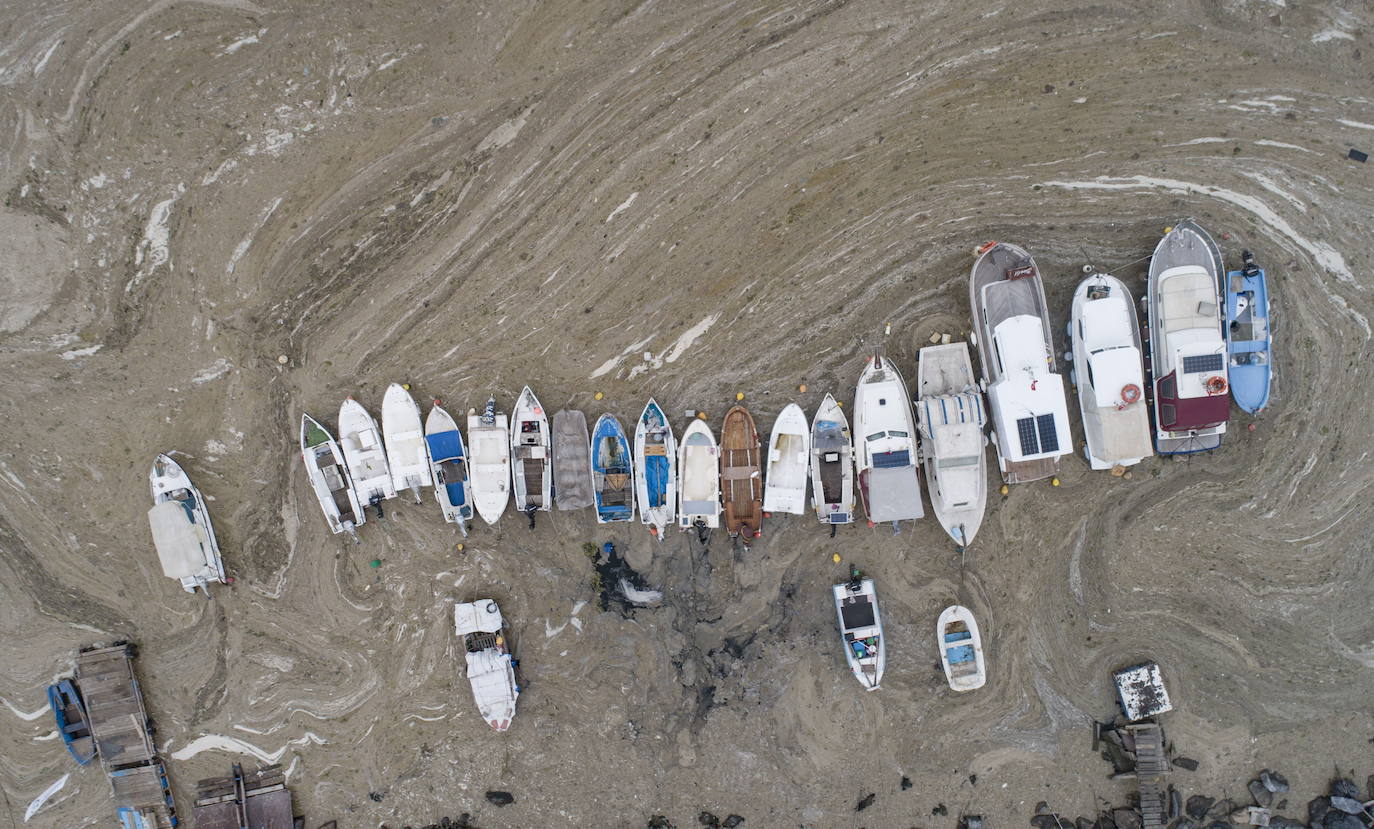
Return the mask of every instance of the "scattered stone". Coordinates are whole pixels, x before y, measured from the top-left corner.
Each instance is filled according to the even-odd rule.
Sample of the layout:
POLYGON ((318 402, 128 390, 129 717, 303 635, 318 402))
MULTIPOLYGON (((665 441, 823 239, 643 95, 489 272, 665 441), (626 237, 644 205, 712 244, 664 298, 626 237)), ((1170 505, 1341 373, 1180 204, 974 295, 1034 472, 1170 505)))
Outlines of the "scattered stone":
POLYGON ((876 793, 870 793, 861 797, 856 804, 855 811, 860 812, 872 805, 876 799, 876 793))
POLYGON ((698 821, 700 825, 717 829, 721 826, 721 822, 718 817, 708 811, 703 810, 698 816, 698 821))
POLYGON ((1111 816, 1114 823, 1118 829, 1141 829, 1142 825, 1142 817, 1140 813, 1134 809, 1118 808, 1112 811, 1111 816))
POLYGON ((1281 775, 1268 769, 1263 769, 1260 774, 1260 779, 1263 784, 1269 791, 1274 793, 1285 792, 1289 791, 1289 785, 1287 779, 1281 775))
POLYGON ((1196 771, 1199 766, 1199 761, 1185 757, 1177 757, 1172 760, 1172 764, 1177 767, 1189 771, 1196 771))
POLYGON ((977 774, 970 774, 967 779, 971 786, 976 786, 978 778, 977 774))
POLYGON ((381 802, 385 795, 379 792, 369 792, 368 796, 371 801, 375 802, 381 802))
POLYGON ((913 786, 913 784, 909 777, 903 776, 900 782, 900 789, 904 791, 911 789, 913 786))
POLYGON ((496 806, 503 807, 511 804, 515 802, 515 798, 511 793, 504 791, 486 791, 485 796, 486 800, 496 806))
POLYGON ((1308 829, 1307 825, 1299 821, 1294 820, 1281 816, 1272 816, 1270 822, 1270 829, 1308 829))
POLYGON ((1097 823, 1098 829, 1117 829, 1117 828, 1110 812, 1104 812, 1099 815, 1097 823))
POLYGON ((1374 801, 1374 774, 1371 774, 1367 779, 1366 789, 1368 798, 1374 801))
POLYGON ((1365 829, 1364 822, 1354 815, 1345 813, 1340 811, 1332 810, 1326 814, 1323 825, 1327 829, 1365 829))
POLYGON ((1256 804, 1262 807, 1267 808, 1273 803, 1273 792, 1264 785, 1264 783, 1257 779, 1249 782, 1247 787, 1256 804))
POLYGON ((1363 806, 1360 801, 1353 798, 1338 796, 1332 796, 1330 799, 1331 806, 1338 810, 1347 814, 1361 814, 1364 810, 1363 806))
POLYGON ((1031 825, 1037 829, 1066 829, 1065 825, 1061 822, 1057 815, 1053 814, 1039 814, 1032 817, 1030 820, 1031 825))
POLYGON ((1035 813, 1038 815, 1048 814, 1050 810, 1047 801, 1039 801, 1035 808, 1035 813))
POLYGON ((1323 796, 1315 798, 1309 802, 1307 806, 1308 814, 1308 821, 1314 828, 1320 826, 1325 816, 1331 807, 1329 798, 1323 796))
POLYGON ((1094 821, 1088 818, 1080 816, 1075 822, 1075 829, 1094 829, 1095 825, 1094 821))
POLYGON ((745 822, 745 818, 736 814, 730 814, 722 823, 722 829, 734 829, 745 822))
POLYGON ((1198 829, 1197 824, 1188 819, 1184 818, 1177 821, 1172 825, 1171 829, 1198 829))
POLYGON ((1169 804, 1168 807, 1168 819, 1173 820, 1179 817, 1182 812, 1182 794, 1170 783, 1168 789, 1169 804))
POLYGON ((962 815, 959 820, 958 829, 984 829, 983 819, 981 815, 962 815))
POLYGON ((1207 829, 1232 829, 1225 821, 1218 820, 1208 824, 1207 829))
POLYGON ((1218 801, 1209 811, 1209 817, 1215 821, 1219 821, 1227 817, 1236 810, 1238 805, 1228 798, 1218 801))
POLYGON ((937 806, 932 809, 931 814, 934 816, 944 816, 948 814, 947 807, 942 803, 938 803, 937 806))
POLYGON ((1214 803, 1215 799, 1202 795, 1193 795, 1188 798, 1184 809, 1189 818, 1199 821, 1204 819, 1214 803))
POLYGON ((647 829, 675 829, 675 825, 665 816, 661 815, 655 815, 650 818, 647 825, 647 829))
POLYGON ((1353 781, 1346 779, 1336 779, 1331 786, 1331 795, 1334 797, 1343 797, 1357 800, 1361 797, 1358 787, 1353 781))

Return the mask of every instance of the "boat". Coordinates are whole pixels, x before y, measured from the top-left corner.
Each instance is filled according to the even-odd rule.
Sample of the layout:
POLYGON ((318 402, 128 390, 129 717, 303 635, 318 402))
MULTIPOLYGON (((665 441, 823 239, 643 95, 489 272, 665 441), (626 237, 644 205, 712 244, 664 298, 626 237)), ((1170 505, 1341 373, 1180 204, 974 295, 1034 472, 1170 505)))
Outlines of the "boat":
POLYGON ((1141 341, 1135 306, 1127 288, 1119 279, 1105 273, 1093 273, 1080 282, 1074 293, 1068 333, 1071 341, 1072 379, 1076 386, 1086 441, 1085 454, 1092 469, 1101 470, 1131 466, 1154 454, 1147 405, 1144 398, 1144 381, 1141 341))
POLYGON ((466 673, 479 711, 491 728, 498 732, 504 732, 511 726, 520 689, 515 676, 515 668, 518 663, 510 654, 503 617, 496 602, 491 599, 480 599, 474 602, 455 604, 454 614, 456 635, 462 639, 466 661, 466 673))
POLYGON ((1226 345, 1222 331, 1221 282, 1224 269, 1220 250, 1207 232, 1190 220, 1183 220, 1169 230, 1157 245, 1150 261, 1146 301, 1148 315, 1150 372, 1154 398, 1155 449, 1162 455, 1189 454, 1220 448, 1229 415, 1229 407, 1226 345))
POLYGON ((381 518, 381 501, 396 497, 397 491, 392 476, 381 432, 373 418, 362 405, 350 396, 340 407, 338 424, 339 444, 352 477, 359 501, 365 506, 376 506, 381 518))
POLYGON ((164 575, 178 580, 184 590, 194 594, 198 588, 209 597, 208 584, 224 583, 226 579, 217 539, 204 498, 180 466, 166 454, 159 454, 152 464, 149 476, 153 505, 148 512, 151 531, 164 575))
POLYGON ((1243 269, 1227 273, 1226 308, 1229 362, 1228 371, 1231 396, 1239 408, 1250 414, 1258 414, 1268 405, 1272 372, 1267 281, 1265 271, 1254 264, 1253 253, 1247 250, 1242 253, 1243 269))
POLYGON ((849 424, 842 408, 832 395, 827 394, 818 408, 811 426, 811 456, 812 500, 818 521, 834 528, 838 525, 851 523, 854 519, 855 493, 853 448, 849 424))
POLYGON ((558 510, 582 509, 593 505, 590 446, 587 421, 582 411, 565 409, 555 413, 552 424, 553 434, 553 488, 558 510))
POLYGON ((73 759, 81 766, 88 765, 96 755, 96 745, 92 736, 83 700, 73 680, 64 679, 48 687, 47 692, 50 707, 53 713, 57 731, 73 759))
POLYGON ((623 427, 613 415, 603 414, 598 419, 593 430, 591 464, 596 516, 598 524, 630 521, 634 518, 635 500, 635 486, 630 445, 623 427))
POLYGON ((720 477, 719 450, 713 433, 704 419, 694 418, 685 431, 679 445, 677 494, 678 498, 677 519, 680 530, 696 527, 700 533, 720 526, 720 477))
POLYGON ((481 415, 470 409, 467 420, 468 430, 469 468, 472 496, 477 512, 491 526, 499 520, 507 505, 511 480, 507 414, 497 411, 494 397, 488 400, 481 415))
POLYGON ((455 419, 435 400, 425 422, 425 436, 433 475, 435 496, 447 523, 456 523, 463 536, 467 535, 467 521, 472 519, 474 513, 469 488, 468 461, 461 435, 455 419))
POLYGON ((394 486, 397 491, 409 489, 413 492, 416 503, 420 503, 420 489, 433 484, 431 465, 420 417, 420 409, 406 388, 397 383, 391 383, 385 392, 382 409, 383 436, 394 486))
POLYGON ((651 534, 662 542, 666 528, 676 522, 677 478, 676 470, 677 444, 667 416, 652 397, 642 412, 635 430, 634 455, 636 462, 636 498, 642 523, 648 526, 651 534))
POLYGON ((927 488, 935 518, 961 549, 972 543, 984 518, 987 497, 986 414, 983 397, 977 384, 967 343, 957 342, 923 347, 918 351, 916 412, 927 488))
POLYGON ((920 519, 924 514, 917 465, 916 429, 910 400, 905 384, 895 363, 876 352, 866 364, 856 387, 854 412, 855 456, 860 492, 869 521, 873 523, 892 522, 895 529, 900 521, 920 519))
POLYGON ((857 569, 852 569, 850 581, 834 585, 832 589, 840 632, 847 662, 853 673, 866 690, 873 691, 879 689, 885 666, 885 642, 873 579, 863 578, 857 569))
POLYGON ((1013 244, 990 242, 980 247, 970 278, 970 296, 974 327, 972 338, 980 356, 983 389, 987 395, 993 432, 992 438, 1002 479, 1008 484, 1024 483, 1057 476, 1061 456, 1073 451, 1064 385, 1057 369, 1049 316, 1039 269, 1028 252, 1013 244))
POLYGON ((810 428, 805 413, 799 405, 792 403, 784 408, 775 422, 770 437, 763 501, 763 508, 766 513, 786 513, 800 515, 805 512, 807 483, 810 458, 810 428))
POLYGON ((762 486, 760 462, 760 443, 752 416, 744 407, 737 405, 728 410, 724 419, 720 443, 720 477, 726 528, 732 538, 742 538, 747 550, 751 539, 761 537, 762 515, 762 486))
POLYGON ((327 430, 311 416, 303 413, 301 423, 301 446, 306 472, 332 533, 348 532, 356 538, 355 529, 365 523, 366 518, 352 483, 351 476, 339 447, 327 430))
POLYGON ((510 435, 514 494, 516 509, 527 515, 533 528, 535 512, 551 510, 552 492, 551 440, 548 419, 542 406, 530 388, 526 386, 517 400, 513 413, 513 424, 510 435))
POLYGON ((971 611, 963 606, 955 605, 947 608, 940 614, 937 624, 937 642, 945 675, 952 689, 961 692, 974 690, 983 686, 986 680, 985 662, 979 629, 971 611))

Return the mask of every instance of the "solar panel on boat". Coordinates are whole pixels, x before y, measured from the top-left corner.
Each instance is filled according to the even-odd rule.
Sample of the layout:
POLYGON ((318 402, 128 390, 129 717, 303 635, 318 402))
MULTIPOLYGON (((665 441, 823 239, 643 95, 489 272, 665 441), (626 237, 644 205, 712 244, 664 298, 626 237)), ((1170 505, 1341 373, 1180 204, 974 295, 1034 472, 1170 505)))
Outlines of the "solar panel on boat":
POLYGON ((1041 451, 1046 452, 1058 451, 1059 443, 1053 414, 1043 414, 1036 418, 1039 435, 1041 451))
POLYGON ((1039 445, 1037 440, 1035 419, 1031 417, 1017 419, 1017 429, 1022 455, 1033 455, 1039 453, 1039 445))
POLYGON ((1182 363, 1184 374, 1211 372, 1220 372, 1223 367, 1224 357, 1220 354, 1207 354, 1207 355, 1184 356, 1182 363))

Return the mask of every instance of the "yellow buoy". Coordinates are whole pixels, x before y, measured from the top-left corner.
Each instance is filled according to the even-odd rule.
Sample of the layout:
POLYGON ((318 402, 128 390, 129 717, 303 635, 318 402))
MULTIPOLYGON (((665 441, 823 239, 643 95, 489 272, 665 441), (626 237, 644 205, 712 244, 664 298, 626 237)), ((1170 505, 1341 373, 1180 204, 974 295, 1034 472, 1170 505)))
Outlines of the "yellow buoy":
POLYGON ((695 416, 699 419, 706 420, 707 416, 706 412, 702 411, 698 411, 695 416))
POLYGON ((836 403, 837 407, 843 407, 844 403, 843 401, 838 401, 837 399, 836 403))
POLYGON ((736 401, 743 401, 745 398, 745 394, 742 392, 737 392, 735 397, 736 401))
POLYGON ((1057 477, 1051 478, 1051 485, 1054 487, 1060 487, 1060 481, 1057 477))
POLYGON ((1000 487, 1000 494, 1006 496, 1009 492, 1009 486, 1005 484, 1000 487))
POLYGON ((411 387, 409 383, 402 383, 402 388, 407 391, 410 391, 411 387))
POLYGON ((799 384, 798 390, 800 393, 804 393, 807 391, 807 387, 805 384, 801 384, 800 386, 799 384))
POLYGON ((832 561, 835 563, 841 563, 841 558, 840 554, 836 553, 832 555, 832 561))
POLYGON ((1173 230, 1173 226, 1166 226, 1164 229, 1164 235, 1168 234, 1173 230))
POLYGON ((461 552, 465 549, 465 545, 462 543, 458 543, 456 546, 456 550, 457 552, 461 552))
POLYGON ((604 394, 598 391, 594 395, 594 399, 598 401, 602 400, 604 398, 604 394))

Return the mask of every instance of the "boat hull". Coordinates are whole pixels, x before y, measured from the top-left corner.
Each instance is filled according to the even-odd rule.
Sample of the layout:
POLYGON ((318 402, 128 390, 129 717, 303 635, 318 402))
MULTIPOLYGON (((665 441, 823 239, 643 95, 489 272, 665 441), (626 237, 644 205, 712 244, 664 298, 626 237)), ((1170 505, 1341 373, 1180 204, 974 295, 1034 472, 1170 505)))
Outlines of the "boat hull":
POLYGON ((831 587, 842 644, 848 666, 865 690, 872 691, 879 689, 885 668, 885 640, 874 582, 870 579, 858 579, 831 587))
POLYGON ((591 466, 591 454, 587 422, 584 414, 578 410, 560 410, 553 418, 553 459, 554 496, 559 510, 570 510, 587 508, 594 505, 591 466))
POLYGON ((484 415, 473 413, 468 414, 468 438, 469 468, 473 503, 477 512, 487 524, 494 525, 499 521, 509 501, 511 475, 510 468, 508 417, 502 412, 493 412, 490 422, 484 422, 484 415))
POLYGON ((695 526, 717 528, 720 524, 720 483, 719 448, 709 426, 704 420, 694 419, 685 431, 679 446, 678 471, 679 479, 677 489, 678 499, 677 518, 680 529, 686 530, 695 526))
POLYGON ((151 466, 149 480, 154 505, 148 513, 155 546, 165 575, 178 580, 185 591, 194 593, 197 589, 208 590, 208 584, 226 580, 221 554, 204 496, 181 467, 166 454, 159 454, 151 466))
POLYGON ((918 353, 916 413, 928 493, 934 514, 944 530, 958 545, 965 547, 975 539, 985 515, 987 492, 987 464, 984 401, 976 382, 967 345, 963 342, 923 347, 918 353))
POLYGON ((955 691, 964 692, 979 689, 986 683, 986 669, 980 631, 971 611, 967 608, 957 605, 946 608, 937 621, 936 637, 942 666, 950 686, 955 691))
POLYGON ((512 486, 516 509, 521 512, 550 510, 552 503, 552 452, 548 418, 542 406, 529 387, 525 387, 514 408, 511 432, 512 486))
POLYGON ((618 419, 609 414, 604 414, 597 419, 592 436, 592 473, 597 522, 601 524, 632 521, 635 511, 634 465, 629 441, 618 419))
POLYGON ((352 532, 367 519, 352 484, 351 476, 340 448, 323 425, 307 414, 302 414, 300 441, 307 476, 332 533, 352 532))
POLYGON ((1272 372, 1272 338, 1269 321, 1269 303, 1266 272, 1249 261, 1246 269, 1227 273, 1226 304, 1228 371, 1231 397, 1239 408, 1250 414, 1257 414, 1266 408, 1269 402, 1272 372))
POLYGON ((1073 297, 1069 327, 1073 362, 1073 374, 1086 442, 1085 455, 1092 469, 1101 470, 1132 466, 1153 455, 1152 437, 1145 395, 1141 336, 1134 303, 1125 284, 1111 275, 1096 272, 1080 282, 1073 297))
POLYGON ((742 536, 747 540, 761 535, 763 516, 759 438, 751 415, 743 406, 735 406, 728 411, 724 419, 720 443, 720 483, 726 527, 732 538, 742 536))
POLYGON ((821 524, 836 525, 852 523, 854 519, 855 496, 853 447, 849 424, 843 410, 832 395, 827 394, 818 408, 812 423, 811 440, 812 444, 811 459, 812 501, 817 519, 821 524))
POLYGON ((470 472, 464 444, 456 422, 449 413, 436 403, 427 415, 425 425, 425 437, 431 460, 435 496, 446 522, 457 524, 463 535, 467 533, 466 524, 474 515, 470 491, 470 472))
POLYGON ((636 466, 636 494, 641 520, 658 540, 662 541, 666 528, 676 522, 677 483, 677 444, 668 418, 656 401, 651 399, 641 414, 635 430, 634 455, 636 466))
POLYGON ((770 436, 767 468, 764 480, 763 510, 767 513, 786 513, 800 515, 806 510, 806 492, 811 449, 811 431, 804 412, 797 404, 793 403, 784 408, 775 422, 770 436))
POLYGON ((370 506, 397 495, 381 432, 373 418, 361 404, 349 397, 340 407, 338 426, 338 441, 362 504, 370 506))

